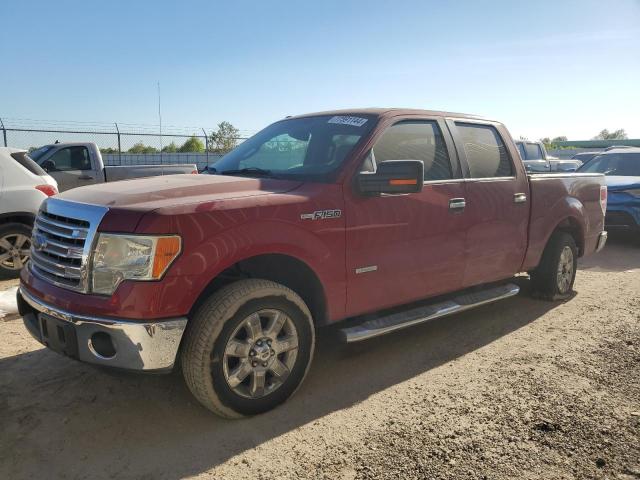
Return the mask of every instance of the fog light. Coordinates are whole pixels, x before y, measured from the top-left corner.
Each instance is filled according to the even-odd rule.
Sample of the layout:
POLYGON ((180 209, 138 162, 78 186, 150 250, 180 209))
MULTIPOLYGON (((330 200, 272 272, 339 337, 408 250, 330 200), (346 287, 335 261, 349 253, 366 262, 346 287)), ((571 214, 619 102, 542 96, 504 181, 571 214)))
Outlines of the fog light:
POLYGON ((116 350, 111 337, 109 334, 102 332, 96 332, 90 337, 89 346, 92 352, 98 357, 104 359, 109 359, 113 358, 116 354, 116 350))

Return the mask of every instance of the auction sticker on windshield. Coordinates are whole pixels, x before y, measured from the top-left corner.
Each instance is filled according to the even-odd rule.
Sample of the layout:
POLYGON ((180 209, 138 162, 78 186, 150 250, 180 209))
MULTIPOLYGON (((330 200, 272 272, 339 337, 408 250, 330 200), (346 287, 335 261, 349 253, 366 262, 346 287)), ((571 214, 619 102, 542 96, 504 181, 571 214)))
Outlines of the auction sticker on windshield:
POLYGON ((355 126, 360 127, 366 123, 368 119, 359 117, 351 116, 335 116, 328 120, 328 123, 341 124, 355 126))

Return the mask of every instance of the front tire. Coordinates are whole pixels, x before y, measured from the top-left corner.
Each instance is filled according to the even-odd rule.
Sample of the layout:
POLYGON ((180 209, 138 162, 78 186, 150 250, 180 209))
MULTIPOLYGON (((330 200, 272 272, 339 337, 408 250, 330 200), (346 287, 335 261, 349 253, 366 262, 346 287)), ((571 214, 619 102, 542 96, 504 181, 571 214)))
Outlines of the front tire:
POLYGON ((205 301, 190 321, 185 336, 181 357, 182 369, 186 384, 201 404, 218 415, 229 418, 235 418, 262 413, 274 408, 288 399, 301 384, 308 371, 314 353, 315 333, 311 315, 304 301, 292 290, 272 281, 253 279, 237 281, 221 289, 205 301))
POLYGON ((530 273, 534 295, 549 300, 563 300, 569 298, 573 290, 577 267, 578 250, 572 236, 564 232, 555 232, 551 237, 543 253, 540 264, 536 270, 530 273))

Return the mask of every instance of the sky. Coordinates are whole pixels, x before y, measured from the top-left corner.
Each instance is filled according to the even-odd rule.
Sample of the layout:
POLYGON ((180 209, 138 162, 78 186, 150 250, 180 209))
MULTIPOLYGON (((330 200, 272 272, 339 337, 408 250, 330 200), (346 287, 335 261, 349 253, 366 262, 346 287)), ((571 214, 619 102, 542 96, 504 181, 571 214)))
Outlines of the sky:
POLYGON ((157 82, 161 89, 163 125, 212 127, 225 120, 249 134, 287 115, 340 108, 367 107, 410 107, 478 114, 504 122, 514 137, 538 138, 565 135, 572 139, 589 139, 603 129, 625 129, 631 138, 640 138, 640 0, 576 1, 407 1, 403 0, 229 1, 57 1, 3 0, 0 10, 0 60, 4 68, 0 80, 0 117, 7 123, 21 119, 54 121, 158 124, 157 82))

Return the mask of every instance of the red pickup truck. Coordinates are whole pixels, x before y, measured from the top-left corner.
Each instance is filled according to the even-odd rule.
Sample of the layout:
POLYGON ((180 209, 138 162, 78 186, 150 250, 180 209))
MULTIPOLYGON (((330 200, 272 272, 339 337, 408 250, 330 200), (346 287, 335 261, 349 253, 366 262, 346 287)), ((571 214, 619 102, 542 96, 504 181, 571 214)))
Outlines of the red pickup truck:
POLYGON ((125 181, 78 188, 48 199, 43 205, 34 225, 31 262, 22 272, 17 302, 29 333, 50 349, 85 362, 134 370, 167 371, 179 360, 187 384, 200 403, 222 416, 233 417, 262 413, 285 401, 301 384, 313 357, 315 328, 347 319, 340 333, 347 342, 359 341, 516 294, 519 288, 509 280, 518 272, 529 272, 536 294, 549 299, 566 299, 572 290, 578 257, 599 251, 607 239, 603 230, 607 191, 602 174, 527 175, 512 138, 502 124, 474 116, 432 111, 396 109, 367 109, 319 113, 286 118, 267 127, 217 162, 211 175, 177 175, 125 181))

